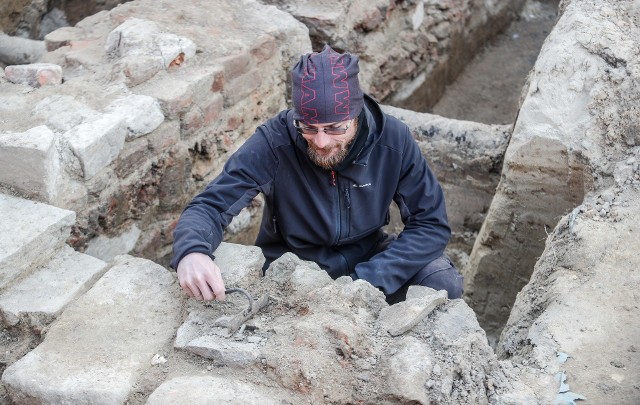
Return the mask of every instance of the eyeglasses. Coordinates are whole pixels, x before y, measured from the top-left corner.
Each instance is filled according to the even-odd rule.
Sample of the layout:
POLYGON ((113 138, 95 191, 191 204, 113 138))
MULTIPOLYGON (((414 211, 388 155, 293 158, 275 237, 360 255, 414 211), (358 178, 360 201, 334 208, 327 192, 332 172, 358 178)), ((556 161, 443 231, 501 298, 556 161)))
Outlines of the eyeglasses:
POLYGON ((344 135, 349 128, 353 120, 350 120, 345 127, 326 127, 320 128, 311 126, 307 126, 301 123, 297 120, 294 120, 294 126, 299 133, 305 135, 313 135, 317 134, 320 130, 324 131, 328 135, 334 136, 339 135, 344 135))

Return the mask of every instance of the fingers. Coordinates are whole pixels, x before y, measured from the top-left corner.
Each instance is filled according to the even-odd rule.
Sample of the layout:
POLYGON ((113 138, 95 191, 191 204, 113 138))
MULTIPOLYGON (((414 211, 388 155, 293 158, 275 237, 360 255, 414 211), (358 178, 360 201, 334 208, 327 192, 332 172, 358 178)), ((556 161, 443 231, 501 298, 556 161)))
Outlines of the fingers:
POLYGON ((180 262, 177 269, 178 278, 181 286, 187 295, 196 299, 208 301, 215 299, 221 301, 225 299, 225 287, 219 267, 208 256, 201 253, 191 253, 183 258, 180 262))

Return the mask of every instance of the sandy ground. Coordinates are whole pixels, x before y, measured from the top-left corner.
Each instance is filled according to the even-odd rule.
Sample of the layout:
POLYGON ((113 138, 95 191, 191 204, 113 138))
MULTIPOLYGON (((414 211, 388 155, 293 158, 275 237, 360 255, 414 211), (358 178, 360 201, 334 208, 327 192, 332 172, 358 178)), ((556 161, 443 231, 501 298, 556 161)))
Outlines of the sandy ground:
POLYGON ((557 6, 555 2, 530 0, 525 6, 518 20, 514 21, 506 31, 488 44, 484 50, 477 55, 453 84, 449 86, 444 95, 431 112, 449 118, 481 122, 488 124, 509 124, 514 122, 519 106, 519 99, 528 74, 536 60, 543 42, 555 24, 557 6))

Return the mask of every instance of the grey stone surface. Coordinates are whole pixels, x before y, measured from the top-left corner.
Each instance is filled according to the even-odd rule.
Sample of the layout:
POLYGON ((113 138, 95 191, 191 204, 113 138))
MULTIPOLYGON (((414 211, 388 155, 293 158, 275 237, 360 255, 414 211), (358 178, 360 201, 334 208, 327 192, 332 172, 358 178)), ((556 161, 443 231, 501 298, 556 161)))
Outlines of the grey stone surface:
POLYGON ((43 41, 38 41, 20 37, 10 36, 0 31, 0 63, 7 65, 17 65, 33 63, 38 61, 46 52, 46 48, 43 41))
POLYGON ((223 241, 214 253, 215 257, 215 263, 220 267, 225 284, 228 288, 238 286, 242 287, 262 276, 262 269, 265 259, 260 248, 253 246, 246 246, 227 243, 223 241))
POLYGON ((49 330, 44 341, 35 349, 5 370, 2 380, 12 400, 17 403, 118 404, 124 403, 139 376, 148 367, 153 356, 160 351, 172 337, 179 324, 182 297, 174 274, 147 260, 120 255, 116 260, 113 267, 85 294, 66 309, 49 330))
POLYGON ((44 120, 47 126, 54 131, 61 133, 67 132, 74 127, 85 122, 99 117, 99 113, 81 102, 70 96, 66 95, 54 95, 44 99, 36 104, 33 110, 33 114, 37 117, 44 120))
POLYGON ((418 403, 425 404, 431 403, 428 393, 424 386, 431 375, 433 367, 433 360, 434 354, 424 342, 414 337, 407 336, 398 341, 393 342, 390 352, 394 354, 385 362, 385 366, 386 384, 382 387, 387 393, 397 398, 401 398, 408 401, 417 401, 418 403))
POLYGON ((345 282, 339 292, 340 296, 344 298, 357 307, 365 308, 375 316, 378 316, 381 310, 388 306, 384 293, 366 281, 362 280, 356 280, 352 282, 350 277, 342 277, 335 281, 338 284, 345 282))
POLYGON ((60 160, 55 145, 55 134, 45 126, 38 126, 23 133, 7 134, 0 134, 0 184, 11 187, 23 194, 48 202, 54 198, 57 192, 56 187, 60 165, 60 160))
POLYGON ((286 403, 300 403, 294 397, 282 391, 250 383, 224 377, 204 376, 186 376, 171 379, 165 382, 152 393, 146 404, 151 405, 211 405, 223 403, 233 405, 278 405, 286 403))
POLYGON ((124 98, 114 101, 107 107, 106 111, 111 112, 124 118, 128 130, 127 139, 133 139, 148 134, 158 127, 164 120, 164 115, 161 110, 159 103, 151 97, 142 95, 131 95, 124 98))
POLYGON ((305 261, 299 258, 293 253, 288 252, 272 262, 265 273, 265 277, 281 285, 289 281, 297 266, 301 265, 304 266, 306 265, 321 271, 320 267, 315 263, 305 261))
POLYGON ((303 265, 297 265, 291 276, 291 280, 290 281, 294 290, 301 294, 305 294, 317 289, 326 286, 333 281, 326 271, 319 269, 303 265))
POLYGON ((53 256, 52 260, 0 294, 0 311, 6 325, 13 326, 24 320, 27 324, 26 326, 40 329, 55 319, 67 305, 91 287, 95 282, 107 269, 107 263, 84 254, 78 253, 68 246, 65 246, 53 256))
POLYGON ((106 114, 94 120, 86 122, 75 127, 63 135, 65 139, 68 143, 75 156, 79 159, 85 179, 90 179, 115 159, 123 148, 127 131, 125 121, 121 116, 113 114, 106 114))
POLYGON ((87 248, 84 253, 104 261, 110 261, 116 256, 130 253, 133 249, 141 234, 140 229, 134 224, 130 229, 118 236, 111 238, 101 235, 93 239, 88 243, 87 248))
POLYGON ((22 65, 10 65, 5 68, 5 76, 10 82, 18 84, 25 84, 34 87, 38 87, 46 85, 58 85, 62 83, 62 68, 58 65, 50 63, 32 63, 34 64, 22 65))
POLYGON ((259 355, 259 351, 256 344, 243 341, 235 341, 226 337, 214 335, 196 337, 185 346, 185 350, 203 357, 213 360, 215 365, 234 366, 247 366, 255 362, 259 355))
POLYGON ((0 194, 0 246, 0 288, 4 287, 20 275, 49 260, 53 252, 62 246, 69 235, 71 227, 75 219, 75 213, 37 202, 0 194))
MULTIPOLYGON (((378 321, 381 328, 385 330, 392 336, 398 336, 405 333, 413 328, 427 316, 434 309, 447 301, 447 292, 444 290, 436 291, 423 286, 423 295, 416 298, 407 298, 407 300, 382 309, 380 313, 378 321)), ((417 295, 415 292, 411 295, 417 295)))

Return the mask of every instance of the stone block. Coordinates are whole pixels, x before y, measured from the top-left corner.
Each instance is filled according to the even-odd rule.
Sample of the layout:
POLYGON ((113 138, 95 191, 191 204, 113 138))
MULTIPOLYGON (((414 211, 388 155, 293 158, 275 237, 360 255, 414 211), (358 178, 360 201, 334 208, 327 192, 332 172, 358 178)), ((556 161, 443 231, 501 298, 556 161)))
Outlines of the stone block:
POLYGON ((436 291, 422 286, 424 293, 421 295, 413 291, 412 296, 417 296, 417 298, 409 298, 405 301, 396 304, 381 310, 378 320, 380 327, 385 330, 392 336, 398 336, 405 333, 410 330, 419 323, 434 309, 447 301, 447 292, 444 290, 436 291))
POLYGON ((153 152, 160 152, 165 151, 172 146, 177 144, 180 139, 180 125, 178 121, 165 121, 155 130, 148 135, 147 138, 149 146, 153 152))
POLYGON ((143 95, 131 95, 117 100, 113 102, 106 108, 106 112, 112 113, 122 117, 124 120, 128 130, 127 135, 127 139, 133 139, 148 134, 157 128, 164 120, 164 116, 158 102, 151 97, 143 95))
POLYGON ((280 285, 284 285, 290 280, 291 276, 299 265, 306 265, 321 271, 320 267, 316 263, 304 261, 292 253, 288 252, 272 262, 264 274, 266 278, 280 285))
POLYGON ((60 248, 68 237, 72 226, 75 220, 75 213, 44 204, 0 194, 0 257, 0 288, 4 287, 23 273, 28 273, 31 269, 49 260, 54 251, 60 248))
POLYGON ((249 71, 250 67, 251 59, 249 53, 244 52, 239 54, 229 55, 224 57, 216 60, 217 63, 223 66, 224 70, 224 76, 226 80, 231 80, 236 78, 249 71))
POLYGON ((107 263, 90 256, 75 252, 70 246, 64 246, 48 263, 17 283, 13 285, 0 295, 0 309, 6 325, 14 326, 22 321, 27 323, 28 327, 40 330, 56 318, 68 304, 77 298, 91 287, 95 282, 107 269, 107 263))
POLYGON ((33 40, 16 36, 11 36, 7 35, 3 32, 0 32, 0 62, 6 65, 19 65, 31 63, 38 61, 46 52, 45 45, 40 41, 33 40))
POLYGON ((63 135, 75 156, 79 159, 82 169, 83 175, 85 179, 90 179, 115 159, 123 148, 127 131, 125 121, 121 116, 112 114, 106 114, 95 120, 87 122, 75 127, 63 135))
POLYGON ((221 269, 223 278, 227 287, 243 286, 255 281, 262 276, 262 267, 265 261, 264 255, 259 247, 233 244, 222 242, 214 253, 216 263, 221 269))
POLYGON ((130 228, 116 237, 110 238, 104 235, 101 235, 89 241, 85 250, 85 254, 107 262, 113 260, 116 256, 130 253, 133 249, 141 234, 141 230, 135 224, 130 228))
POLYGON ((0 183, 11 187, 24 194, 38 198, 48 202, 55 196, 60 164, 59 157, 55 145, 55 134, 45 126, 38 126, 23 133, 7 134, 0 134, 0 183))
POLYGON ((368 282, 361 279, 351 282, 351 277, 342 277, 336 280, 343 284, 339 294, 357 307, 366 309, 373 314, 372 315, 377 316, 383 308, 388 307, 384 293, 376 288, 368 282))
POLYGON ((59 65, 48 63, 33 63, 35 64, 23 65, 13 65, 5 67, 5 75, 7 79, 13 83, 20 84, 25 84, 34 87, 38 87, 46 85, 56 85, 62 83, 62 69, 59 65))
POLYGON ((33 114, 37 117, 45 120, 47 126, 54 131, 62 133, 69 131, 74 127, 90 120, 98 118, 100 114, 86 105, 74 99, 73 97, 65 95, 55 95, 46 98, 39 102, 33 109, 33 114))
POLYGON ((159 56, 151 55, 141 55, 137 56, 126 56, 122 58, 116 63, 114 64, 112 72, 112 79, 116 79, 119 74, 123 74, 125 83, 129 87, 133 87, 149 80, 162 70, 162 60, 159 56))
POLYGON ((384 367, 385 367, 386 383, 382 388, 387 393, 408 402, 413 402, 425 404, 432 403, 425 386, 433 370, 433 363, 432 359, 434 356, 428 345, 413 337, 405 337, 401 340, 393 343, 390 352, 394 354, 389 358, 384 367))
POLYGON ((193 104, 194 100, 192 90, 188 82, 172 78, 162 75, 158 75, 157 77, 136 89, 138 93, 150 96, 158 100, 165 116, 169 119, 176 119, 181 114, 188 110, 193 104))
POLYGON ((68 46, 70 42, 82 38, 83 34, 82 30, 75 27, 61 27, 56 30, 49 33, 44 37, 45 45, 48 52, 51 52, 64 46, 68 46))
POLYGON ((86 293, 68 307, 50 328, 43 342, 35 349, 6 369, 2 379, 11 399, 17 403, 120 404, 125 403, 141 374, 148 368, 154 355, 161 351, 174 334, 179 322, 182 305, 182 295, 174 274, 147 260, 124 256, 120 256, 109 271, 86 293))
POLYGON ((247 97, 253 92, 259 88, 262 83, 262 78, 263 72, 257 69, 255 69, 232 80, 228 80, 229 79, 225 72, 225 77, 227 79, 223 92, 225 103, 225 107, 230 107, 247 97))
POLYGON ((303 265, 297 265, 291 276, 291 284, 294 290, 299 294, 306 294, 314 290, 324 287, 333 281, 326 271, 319 269, 310 267, 303 265))
POLYGON ((151 405, 172 405, 176 404, 207 405, 214 402, 235 405, 277 405, 287 403, 301 403, 285 391, 223 377, 205 376, 184 376, 170 379, 159 386, 151 395, 146 404, 151 405))
POLYGON ((213 360, 215 365, 228 366, 236 366, 241 367, 250 365, 256 361, 260 352, 259 351, 256 344, 242 341, 235 341, 223 336, 207 335, 192 339, 184 348, 185 350, 200 356, 213 360))

